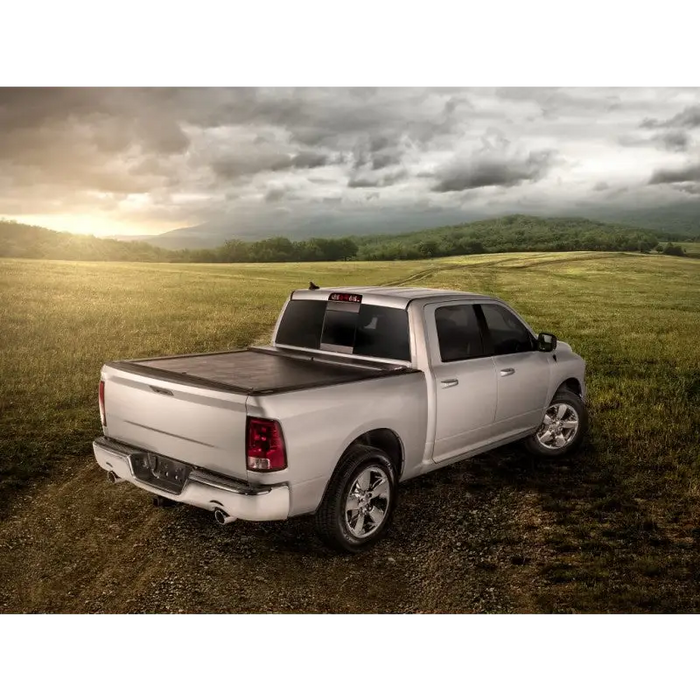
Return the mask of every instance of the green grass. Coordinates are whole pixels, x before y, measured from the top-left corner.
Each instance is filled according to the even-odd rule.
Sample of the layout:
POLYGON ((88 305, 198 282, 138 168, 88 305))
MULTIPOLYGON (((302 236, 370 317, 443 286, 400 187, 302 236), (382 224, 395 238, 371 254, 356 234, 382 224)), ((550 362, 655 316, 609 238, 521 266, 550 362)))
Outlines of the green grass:
POLYGON ((679 244, 685 249, 688 256, 697 258, 700 257, 700 242, 683 242, 679 244))
POLYGON ((511 449, 499 454, 500 465, 484 474, 485 479, 508 482, 537 495, 537 503, 552 523, 543 538, 549 561, 539 568, 538 610, 700 610, 698 547, 700 507, 700 259, 617 253, 521 253, 407 262, 264 265, 163 265, 143 263, 92 263, 0 260, 0 382, 1 500, 9 499, 15 489, 60 462, 89 455, 91 439, 100 432, 96 393, 100 367, 107 360, 233 348, 265 340, 289 290, 307 285, 310 278, 322 285, 398 283, 492 293, 513 304, 537 330, 553 331, 586 359, 592 427, 589 442, 578 456, 557 467, 537 465, 511 449))

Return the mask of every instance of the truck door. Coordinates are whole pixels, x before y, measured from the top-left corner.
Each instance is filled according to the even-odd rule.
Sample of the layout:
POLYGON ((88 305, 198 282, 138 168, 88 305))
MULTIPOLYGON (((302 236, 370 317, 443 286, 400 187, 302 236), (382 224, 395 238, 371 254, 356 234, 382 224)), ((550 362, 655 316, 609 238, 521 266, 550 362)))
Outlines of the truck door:
POLYGON ((538 426, 542 418, 550 382, 551 354, 537 351, 535 337, 510 309, 498 303, 484 303, 477 305, 476 312, 481 318, 484 334, 493 353, 498 385, 498 395, 495 426, 499 438, 505 438, 538 426))
POLYGON ((497 407, 497 376, 494 361, 487 351, 473 305, 465 302, 446 302, 427 305, 425 309, 425 325, 428 342, 435 402, 435 424, 433 458, 434 462, 442 462, 481 446, 490 441, 497 407))

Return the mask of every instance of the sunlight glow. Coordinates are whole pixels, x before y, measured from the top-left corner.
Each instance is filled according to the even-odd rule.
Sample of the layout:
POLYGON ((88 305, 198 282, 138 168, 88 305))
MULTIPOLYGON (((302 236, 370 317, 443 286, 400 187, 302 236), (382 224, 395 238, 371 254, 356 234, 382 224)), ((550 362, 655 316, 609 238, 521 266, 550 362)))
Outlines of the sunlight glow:
POLYGON ((31 215, 6 217, 25 224, 39 226, 58 231, 101 237, 120 235, 153 235, 162 233, 180 226, 178 222, 168 222, 152 221, 135 224, 122 222, 110 218, 91 215, 69 214, 49 214, 47 215, 31 215))

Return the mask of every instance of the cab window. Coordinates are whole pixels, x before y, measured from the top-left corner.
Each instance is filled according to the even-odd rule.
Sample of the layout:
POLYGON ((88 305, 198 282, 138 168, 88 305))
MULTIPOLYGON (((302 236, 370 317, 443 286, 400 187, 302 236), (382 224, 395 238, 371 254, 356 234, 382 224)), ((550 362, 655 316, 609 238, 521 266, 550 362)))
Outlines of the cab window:
POLYGON ((450 362, 470 359, 483 356, 484 352, 482 340, 477 317, 473 305, 451 305, 437 308, 435 312, 435 319, 441 358, 442 362, 450 362))

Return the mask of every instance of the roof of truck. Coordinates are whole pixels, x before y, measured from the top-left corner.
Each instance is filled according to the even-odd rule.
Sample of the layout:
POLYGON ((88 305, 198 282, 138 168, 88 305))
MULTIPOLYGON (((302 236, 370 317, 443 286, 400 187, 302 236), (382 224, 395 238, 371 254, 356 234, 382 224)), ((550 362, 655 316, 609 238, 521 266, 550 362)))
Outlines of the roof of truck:
POLYGON ((463 291, 448 290, 416 287, 390 286, 343 286, 341 287, 322 287, 318 289, 304 289, 296 290, 292 293, 293 298, 327 300, 330 294, 334 292, 363 295, 363 303, 374 303, 405 308, 411 301, 422 300, 468 299, 472 300, 485 299, 494 299, 494 297, 463 291))

